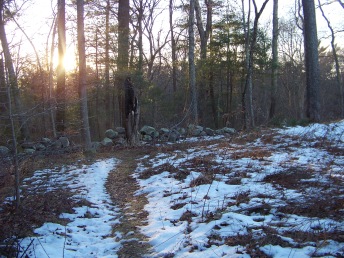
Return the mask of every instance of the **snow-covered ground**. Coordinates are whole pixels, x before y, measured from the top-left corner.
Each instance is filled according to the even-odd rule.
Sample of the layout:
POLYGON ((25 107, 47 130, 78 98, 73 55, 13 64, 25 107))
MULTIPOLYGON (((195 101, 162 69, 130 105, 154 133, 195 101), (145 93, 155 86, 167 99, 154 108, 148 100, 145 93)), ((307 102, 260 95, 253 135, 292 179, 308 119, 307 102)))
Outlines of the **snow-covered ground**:
MULTIPOLYGON (((147 194, 150 203, 145 208, 149 213, 149 224, 140 230, 147 235, 158 256, 172 254, 176 257, 249 257, 254 254, 261 258, 261 252, 271 257, 303 257, 320 256, 333 257, 344 255, 344 243, 331 240, 331 232, 344 233, 343 219, 319 218, 324 215, 308 216, 283 212, 283 207, 295 202, 308 206, 305 195, 310 194, 320 201, 324 193, 318 190, 331 186, 331 178, 336 177, 343 180, 344 172, 343 168, 344 162, 344 122, 327 125, 314 125, 307 127, 296 127, 276 131, 273 140, 263 136, 251 142, 205 145, 171 153, 162 153, 154 157, 145 156, 136 172, 141 188, 139 194, 147 194), (286 177, 299 176, 301 181, 313 181, 317 184, 305 184, 300 187, 286 187, 267 178, 280 174, 286 177), (300 243, 294 235, 299 234, 314 235, 313 239, 300 243), (327 150, 328 144, 341 149, 341 153, 332 153, 327 150), (319 232, 330 235, 324 239, 316 239, 319 232), (330 141, 319 148, 319 142, 330 141), (267 238, 276 238, 273 242, 267 238), (260 251, 251 250, 256 248, 260 251)), ((339 198, 344 199, 344 192, 341 190, 339 198)), ((344 186, 342 180, 339 185, 332 188, 344 186)), ((338 212, 344 213, 344 206, 338 212)))
POLYGON ((26 252, 29 257, 35 257, 39 258, 48 257, 91 257, 116 257, 116 251, 120 248, 120 243, 114 240, 120 238, 120 234, 112 235, 112 225, 118 223, 118 212, 115 206, 111 204, 110 196, 106 192, 104 184, 110 170, 112 170, 118 161, 114 159, 110 159, 97 162, 90 166, 84 165, 80 168, 74 167, 67 167, 60 169, 56 169, 37 171, 32 178, 28 178, 26 182, 35 179, 30 185, 40 185, 52 191, 58 187, 62 186, 71 188, 74 193, 75 200, 83 200, 92 203, 91 207, 87 205, 74 208, 75 213, 71 214, 63 213, 59 217, 71 220, 67 225, 62 225, 55 223, 47 222, 41 227, 36 229, 35 232, 39 236, 26 238, 19 244, 22 248, 22 253, 26 252), (46 184, 42 184, 43 179, 47 177, 46 184), (25 247, 29 247, 28 251, 25 247))
MULTIPOLYGON (((323 124, 272 130, 256 137, 242 136, 240 140, 221 139, 214 143, 206 140, 202 144, 155 155, 149 153, 138 160, 139 165, 133 173, 140 186, 137 195, 145 194, 149 200, 145 208, 148 213, 148 224, 140 228, 141 233, 147 236, 155 254, 150 257, 296 257, 344 257, 344 238, 343 207, 344 191, 343 187, 344 173, 344 121, 327 125, 323 124)), ((48 172, 52 181, 63 184, 68 183, 75 193, 74 198, 83 198, 93 203, 92 208, 86 206, 75 208, 75 214, 61 214, 61 218, 67 218, 71 221, 66 225, 47 223, 34 231, 39 236, 23 239, 21 247, 29 246, 27 254, 32 257, 116 257, 120 246, 121 232, 111 233, 111 227, 118 222, 118 210, 111 202, 104 186, 108 174, 119 162, 114 159, 107 159, 82 168, 70 167, 61 170, 37 171, 34 176, 38 183, 48 172)))

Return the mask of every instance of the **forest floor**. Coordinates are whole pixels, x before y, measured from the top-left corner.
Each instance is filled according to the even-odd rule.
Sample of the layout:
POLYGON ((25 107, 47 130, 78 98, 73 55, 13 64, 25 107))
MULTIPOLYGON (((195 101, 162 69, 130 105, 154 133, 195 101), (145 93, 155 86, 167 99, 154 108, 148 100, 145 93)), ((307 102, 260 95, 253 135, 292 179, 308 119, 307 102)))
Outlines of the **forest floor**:
POLYGON ((139 230, 140 227, 146 224, 148 213, 144 210, 144 206, 147 204, 147 200, 144 195, 136 196, 135 193, 140 189, 135 179, 132 175, 137 166, 137 159, 146 154, 148 149, 136 148, 130 148, 128 149, 124 149, 120 151, 115 151, 114 156, 121 161, 113 173, 110 173, 106 184, 106 187, 113 201, 119 206, 121 211, 123 211, 121 215, 121 223, 116 226, 114 230, 118 230, 123 233, 126 239, 122 243, 122 248, 117 253, 119 257, 124 257, 133 258, 142 257, 150 253, 150 246, 147 244, 148 240, 139 230))
POLYGON ((233 136, 191 139, 175 144, 144 145, 136 148, 105 149, 101 152, 90 156, 76 151, 64 154, 34 155, 20 161, 20 168, 22 180, 21 207, 16 210, 13 201, 9 196, 13 195, 13 167, 5 159, 0 169, 0 257, 16 257, 17 253, 32 257, 202 257, 344 257, 344 121, 330 124, 322 124, 283 129, 263 129, 233 136))

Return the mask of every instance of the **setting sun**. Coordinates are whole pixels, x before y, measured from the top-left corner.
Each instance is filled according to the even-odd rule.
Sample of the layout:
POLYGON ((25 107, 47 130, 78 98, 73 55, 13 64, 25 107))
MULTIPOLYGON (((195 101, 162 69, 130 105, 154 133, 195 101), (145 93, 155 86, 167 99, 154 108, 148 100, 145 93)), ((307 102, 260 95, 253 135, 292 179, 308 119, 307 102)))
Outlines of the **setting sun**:
MULTIPOLYGON (((74 71, 77 67, 77 58, 76 51, 74 46, 69 46, 66 51, 66 52, 63 63, 65 68, 66 72, 70 72, 74 71)), ((54 56, 54 65, 57 66, 58 64, 58 53, 59 52, 55 51, 54 56)))

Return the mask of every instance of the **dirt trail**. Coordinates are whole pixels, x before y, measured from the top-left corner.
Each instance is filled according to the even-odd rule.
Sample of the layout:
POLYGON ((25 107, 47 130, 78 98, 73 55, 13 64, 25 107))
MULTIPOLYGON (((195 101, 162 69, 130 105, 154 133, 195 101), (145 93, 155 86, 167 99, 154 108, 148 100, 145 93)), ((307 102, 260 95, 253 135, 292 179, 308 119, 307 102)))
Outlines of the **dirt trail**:
POLYGON ((124 149, 126 150, 115 151, 114 156, 121 161, 113 172, 109 174, 108 181, 107 179, 106 187, 114 203, 122 210, 121 223, 113 228, 114 232, 118 231, 123 233, 124 240, 122 244, 123 248, 117 253, 119 257, 127 258, 143 257, 147 256, 151 253, 150 246, 147 242, 147 238, 138 231, 140 226, 145 225, 147 218, 147 212, 144 211, 144 206, 147 202, 145 195, 135 196, 135 192, 139 189, 136 180, 131 177, 137 166, 137 162, 136 159, 141 156, 147 154, 147 150, 141 149, 124 149))

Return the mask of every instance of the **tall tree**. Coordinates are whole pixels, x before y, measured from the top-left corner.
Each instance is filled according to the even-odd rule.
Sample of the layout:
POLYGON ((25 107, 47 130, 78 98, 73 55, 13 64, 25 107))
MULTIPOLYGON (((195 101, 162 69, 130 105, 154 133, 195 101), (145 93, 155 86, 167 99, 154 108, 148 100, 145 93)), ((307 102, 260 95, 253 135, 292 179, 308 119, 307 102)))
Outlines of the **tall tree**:
POLYGON ((275 114, 276 104, 276 100, 278 81, 278 37, 279 33, 278 16, 278 0, 273 0, 273 20, 272 41, 272 65, 271 70, 272 68, 271 83, 271 99, 269 115, 269 119, 273 118, 275 114))
POLYGON ((217 127, 216 104, 214 92, 213 83, 211 82, 211 78, 212 68, 207 66, 209 65, 207 56, 208 46, 208 42, 211 38, 212 30, 213 6, 213 0, 205 0, 206 12, 206 22, 205 29, 203 25, 202 12, 201 7, 198 0, 194 0, 195 6, 196 22, 200 39, 200 47, 201 67, 199 67, 200 73, 201 73, 201 77, 198 84, 200 89, 199 91, 202 96, 204 92, 209 90, 212 110, 214 121, 215 127, 217 127))
POLYGON ((137 30, 138 38, 137 42, 138 54, 138 63, 137 68, 140 76, 142 76, 143 72, 143 30, 144 12, 144 5, 143 0, 135 0, 137 1, 133 1, 137 14, 137 30))
POLYGON ((64 61, 66 50, 66 35, 65 12, 65 0, 58 0, 58 15, 57 20, 58 26, 57 24, 58 30, 58 56, 57 77, 56 96, 57 104, 56 117, 56 121, 57 131, 61 133, 65 131, 66 113, 65 115, 66 109, 66 76, 65 72, 64 61))
POLYGON ((117 67, 119 75, 123 81, 124 83, 126 73, 128 73, 129 51, 129 24, 130 20, 129 9, 129 0, 119 0, 118 15, 118 54, 117 67))
POLYGON ((77 0, 77 33, 78 43, 79 65, 79 87, 81 102, 81 106, 82 128, 82 132, 86 149, 87 150, 91 150, 91 141, 89 121, 88 112, 87 85, 86 62, 85 46, 84 23, 84 0, 77 0))
POLYGON ((124 127, 125 125, 124 92, 124 88, 123 86, 128 72, 129 50, 129 23, 130 19, 129 14, 129 0, 119 0, 118 15, 118 47, 117 70, 117 83, 119 95, 120 110, 121 116, 121 121, 124 127))
POLYGON ((195 4, 196 22, 198 30, 200 36, 201 50, 201 57, 204 61, 205 60, 207 56, 207 48, 208 42, 212 29, 212 10, 213 4, 212 0, 205 0, 205 3, 207 11, 206 20, 206 25, 204 29, 203 25, 202 16, 202 11, 198 0, 194 0, 195 4))
POLYGON ((169 3, 169 22, 170 28, 171 46, 171 51, 172 57, 171 55, 172 61, 172 84, 174 93, 176 92, 177 88, 177 67, 176 48, 176 42, 174 34, 173 17, 173 0, 170 0, 169 3))
MULTIPOLYGON (((250 48, 249 46, 251 34, 250 26, 251 20, 250 16, 251 14, 251 1, 249 0, 248 2, 248 6, 247 19, 246 21, 245 6, 245 0, 241 0, 242 10, 242 23, 244 34, 245 39, 244 44, 244 67, 243 71, 244 73, 242 77, 243 78, 245 77, 245 73, 248 74, 249 68, 249 52, 250 48)), ((246 83, 245 81, 243 87, 241 94, 242 111, 241 109, 242 116, 243 128, 246 128, 247 124, 247 103, 246 105, 247 91, 246 83)))
MULTIPOLYGON (((7 98, 7 105, 8 115, 10 123, 12 143, 13 155, 13 162, 15 181, 14 185, 15 197, 15 201, 16 208, 17 210, 20 206, 21 202, 20 185, 20 176, 19 165, 18 148, 16 130, 15 122, 14 121, 14 117, 15 115, 12 108, 11 93, 11 86, 8 84, 6 88, 7 98)), ((0 61, 0 70, 1 76, 4 76, 5 72, 2 58, 0 61)))
MULTIPOLYGON (((1 55, 0 62, 0 113, 2 118, 6 113, 6 111, 8 108, 7 88, 4 63, 2 56, 1 55)), ((2 123, 6 123, 5 122, 3 118, 1 122, 0 121, 0 125, 6 125, 2 123)))
POLYGON ((10 52, 6 34, 5 29, 5 23, 3 15, 5 2, 2 0, 0 0, 0 39, 4 55, 5 63, 5 67, 7 71, 8 75, 9 84, 13 93, 14 102, 19 119, 21 135, 22 140, 29 140, 30 136, 29 134, 29 130, 26 117, 23 108, 19 89, 18 84, 17 77, 15 72, 11 54, 10 52))
POLYGON ((120 87, 119 92, 121 115, 122 119, 122 123, 126 131, 127 142, 130 146, 134 146, 138 144, 137 130, 139 117, 138 112, 139 111, 137 99, 134 98, 134 94, 130 97, 130 104, 136 105, 134 109, 133 106, 129 113, 127 107, 129 103, 129 99, 126 95, 129 84, 134 93, 135 92, 131 83, 131 79, 129 75, 128 65, 129 61, 129 24, 130 20, 129 9, 129 0, 119 0, 118 17, 118 58, 117 62, 118 76, 118 86, 120 87), (135 104, 133 100, 133 99, 136 99, 135 104))
MULTIPOLYGON (((20 193, 20 176, 19 167, 18 148, 16 130, 14 119, 14 114, 12 109, 11 92, 11 86, 7 84, 7 98, 8 106, 7 104, 8 111, 8 115, 10 123, 11 132, 12 140, 13 156, 13 160, 15 180, 14 191, 15 189, 15 200, 16 208, 17 210, 20 206, 21 202, 20 193)), ((3 75, 5 74, 3 62, 2 58, 1 61, 1 65, 0 63, 1 70, 0 72, 2 76, 3 75)))
POLYGON ((194 57, 195 47, 194 28, 194 23, 195 19, 194 16, 195 4, 195 0, 190 0, 189 21, 188 27, 189 31, 189 58, 188 56, 189 62, 189 86, 191 94, 191 106, 190 104, 191 110, 192 122, 196 124, 197 126, 198 122, 198 107, 197 90, 196 86, 195 65, 194 57))
POLYGON ((246 128, 253 128, 255 125, 254 117, 253 98, 253 86, 252 82, 253 70, 253 64, 256 45, 258 32, 258 22, 260 17, 266 6, 266 5, 269 1, 270 0, 265 0, 262 5, 259 11, 255 0, 252 0, 254 7, 255 15, 252 32, 252 36, 250 39, 248 55, 248 64, 247 68, 246 75, 245 87, 244 92, 247 92, 247 104, 244 106, 248 108, 244 110, 246 119, 245 124, 246 122, 246 128))
POLYGON ((105 58, 104 63, 105 61, 105 87, 106 91, 105 98, 106 122, 106 128, 111 128, 112 123, 114 116, 114 115, 111 108, 111 99, 112 101, 111 94, 112 96, 110 89, 110 21, 109 23, 110 17, 110 0, 106 0, 105 15, 105 58))
POLYGON ((305 58, 306 76, 306 117, 312 122, 316 122, 320 121, 320 87, 319 83, 320 79, 319 65, 318 54, 318 43, 317 30, 314 0, 302 0, 304 19, 304 24, 303 28, 304 38, 305 58))
MULTIPOLYGON (((55 50, 55 39, 57 27, 57 22, 56 17, 55 15, 52 25, 51 30, 52 36, 50 50, 50 59, 47 63, 47 69, 49 72, 48 92, 49 98, 49 103, 50 111, 49 109, 51 124, 52 122, 52 130, 54 138, 58 137, 57 136, 57 132, 56 129, 54 111, 55 104, 53 92, 53 71, 54 67, 53 58, 55 50)), ((48 45, 47 48, 47 52, 46 56, 48 57, 49 56, 48 51, 48 45)))

